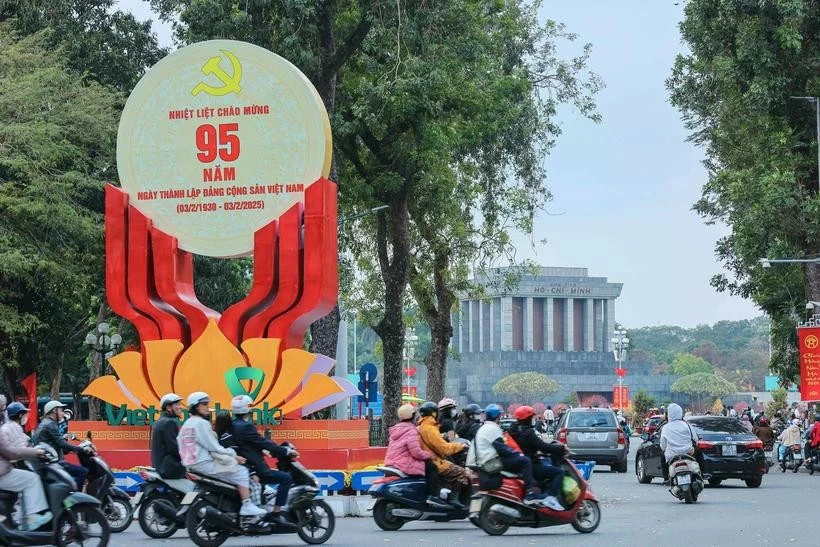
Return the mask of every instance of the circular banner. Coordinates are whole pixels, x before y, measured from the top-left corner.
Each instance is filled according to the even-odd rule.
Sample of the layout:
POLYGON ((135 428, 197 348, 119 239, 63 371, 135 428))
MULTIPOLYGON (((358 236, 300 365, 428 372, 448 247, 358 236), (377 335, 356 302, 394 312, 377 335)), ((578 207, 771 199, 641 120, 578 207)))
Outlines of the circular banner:
POLYGON ((177 238, 180 248, 196 254, 218 257, 234 257, 253 253, 254 233, 304 198, 305 187, 329 173, 332 150, 330 127, 324 104, 309 80, 295 66, 274 53, 248 43, 216 39, 187 46, 162 59, 139 82, 127 101, 118 129, 117 162, 121 186, 129 195, 130 201, 162 231, 177 238))

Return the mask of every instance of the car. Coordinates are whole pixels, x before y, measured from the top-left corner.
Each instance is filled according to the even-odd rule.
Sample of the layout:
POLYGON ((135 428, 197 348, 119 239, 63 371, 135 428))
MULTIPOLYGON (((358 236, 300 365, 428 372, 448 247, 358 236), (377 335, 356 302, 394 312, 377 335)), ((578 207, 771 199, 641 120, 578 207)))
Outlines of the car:
MULTIPOLYGON (((763 448, 763 443, 754 435, 746 430, 736 418, 719 416, 693 416, 685 418, 697 437, 697 458, 701 466, 701 471, 711 486, 719 486, 725 479, 739 479, 744 481, 749 488, 759 487, 768 468, 763 448)), ((635 470, 638 482, 644 484, 650 483, 655 478, 663 478, 662 466, 665 462, 660 445, 660 435, 666 424, 662 424, 658 431, 650 435, 645 433, 641 435, 643 442, 636 453, 635 470)))
POLYGON ((518 421, 514 418, 501 418, 499 422, 499 425, 503 431, 508 431, 512 425, 516 423, 518 421))
POLYGON ((566 445, 570 451, 572 460, 585 461, 594 461, 600 465, 609 465, 613 471, 622 472, 627 472, 627 456, 629 452, 629 441, 620 427, 614 412, 610 409, 604 408, 574 408, 567 411, 562 417, 557 426, 556 440, 566 445))
POLYGON ((646 433, 651 436, 665 420, 665 415, 661 414, 656 414, 648 417, 645 421, 643 427, 642 433, 646 433))

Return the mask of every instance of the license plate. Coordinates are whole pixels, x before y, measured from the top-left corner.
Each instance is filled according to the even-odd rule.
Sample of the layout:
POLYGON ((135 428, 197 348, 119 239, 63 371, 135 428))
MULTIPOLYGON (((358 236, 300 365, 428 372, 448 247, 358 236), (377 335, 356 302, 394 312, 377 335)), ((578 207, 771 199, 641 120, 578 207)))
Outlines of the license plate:
POLYGON ((472 499, 470 503, 469 510, 470 513, 476 513, 480 512, 482 500, 483 499, 479 498, 477 499, 472 499))
POLYGON ((773 457, 773 451, 765 451, 764 454, 767 459, 771 460, 773 457))
POLYGON ((133 497, 131 501, 133 507, 136 507, 140 502, 143 495, 143 492, 137 492, 133 497))
POLYGON ((199 492, 194 491, 186 493, 181 502, 181 505, 189 505, 193 503, 193 502, 196 498, 199 492))
POLYGON ((727 444, 729 445, 723 445, 722 448, 722 455, 727 456, 736 456, 737 454, 737 446, 732 444, 727 444))
POLYGON ((677 477, 677 481, 679 485, 683 485, 692 483, 691 482, 691 478, 689 474, 684 474, 677 477))
POLYGON ((607 434, 605 433, 591 433, 585 432, 587 433, 582 433, 582 440, 593 441, 605 441, 607 434))

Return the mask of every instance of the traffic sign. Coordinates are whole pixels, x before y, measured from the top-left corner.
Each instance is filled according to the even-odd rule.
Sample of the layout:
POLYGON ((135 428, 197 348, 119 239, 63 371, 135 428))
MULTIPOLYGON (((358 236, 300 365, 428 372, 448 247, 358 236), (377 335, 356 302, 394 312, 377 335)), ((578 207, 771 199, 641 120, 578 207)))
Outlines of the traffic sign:
POLYGON ((321 489, 325 491, 338 491, 344 489, 344 473, 340 471, 312 471, 316 477, 321 489))
POLYGON ((375 381, 378 374, 378 371, 374 363, 367 363, 363 364, 359 371, 359 375, 362 381, 375 381))
POLYGON ((378 373, 376 366, 372 363, 366 363, 360 368, 359 372, 360 380, 357 387, 362 394, 357 397, 357 402, 369 404, 377 399, 378 389, 378 384, 376 380, 378 373))
POLYGON ((384 476, 382 472, 378 471, 360 471, 352 474, 351 481, 351 487, 357 491, 367 491, 376 479, 384 476))
POLYGON ((132 472, 114 472, 116 486, 117 486, 127 492, 137 492, 139 489, 139 485, 145 481, 140 474, 132 472))

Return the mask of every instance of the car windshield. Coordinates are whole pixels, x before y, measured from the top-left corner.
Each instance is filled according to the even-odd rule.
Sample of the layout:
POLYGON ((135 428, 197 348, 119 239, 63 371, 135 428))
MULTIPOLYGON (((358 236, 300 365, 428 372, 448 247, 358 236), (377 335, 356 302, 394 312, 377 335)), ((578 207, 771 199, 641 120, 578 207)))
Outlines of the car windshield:
POLYGON ((614 414, 610 412, 597 412, 592 411, 588 412, 574 412, 570 414, 568 421, 568 428, 589 427, 614 427, 616 426, 614 414))
POLYGON ((727 433, 738 434, 749 433, 738 420, 731 418, 721 418, 716 417, 712 418, 698 418, 689 422, 697 433, 727 433))

